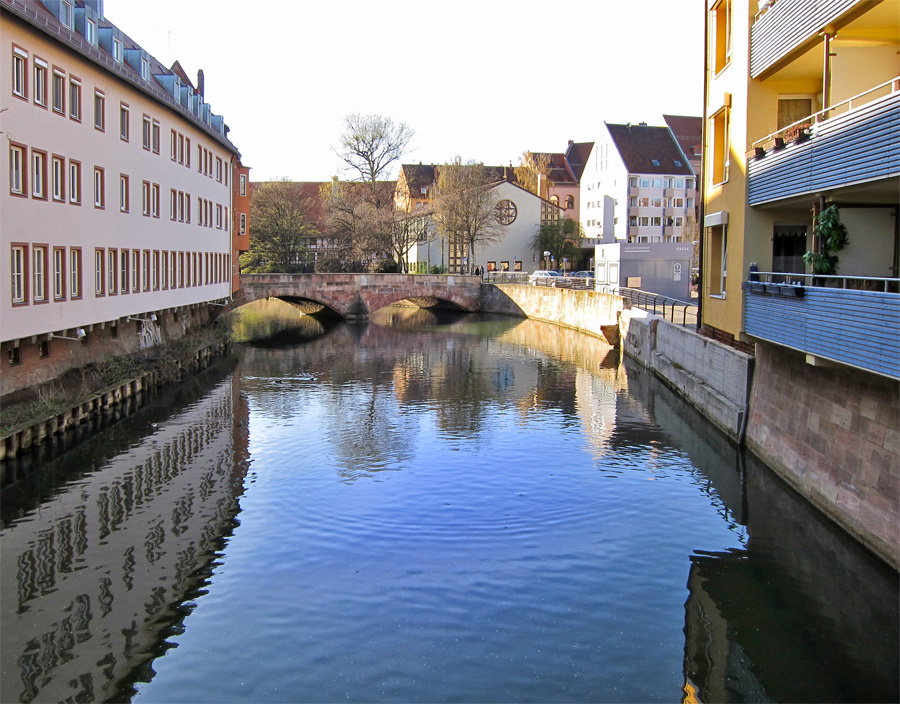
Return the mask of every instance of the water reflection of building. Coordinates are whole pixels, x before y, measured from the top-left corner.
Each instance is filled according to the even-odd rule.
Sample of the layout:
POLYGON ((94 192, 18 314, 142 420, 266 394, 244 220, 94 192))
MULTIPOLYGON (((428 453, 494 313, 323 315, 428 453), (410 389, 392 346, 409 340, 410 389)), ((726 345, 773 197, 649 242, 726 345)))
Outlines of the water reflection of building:
POLYGON ((666 441, 684 451, 695 468, 694 479, 710 495, 743 544, 741 549, 711 552, 696 551, 691 555, 686 581, 684 670, 686 689, 684 701, 896 701, 900 695, 900 648, 898 630, 898 576, 823 516, 750 453, 743 453, 643 368, 627 365, 630 392, 665 434, 666 441))
POLYGON ((2 677, 1 701, 103 701, 115 697, 140 665, 154 657, 164 627, 178 618, 178 606, 203 580, 201 568, 208 566, 232 527, 247 465, 247 407, 237 391, 237 375, 231 375, 198 401, 171 416, 169 420, 103 466, 65 486, 28 517, 9 525, 0 534, 2 542, 2 677))

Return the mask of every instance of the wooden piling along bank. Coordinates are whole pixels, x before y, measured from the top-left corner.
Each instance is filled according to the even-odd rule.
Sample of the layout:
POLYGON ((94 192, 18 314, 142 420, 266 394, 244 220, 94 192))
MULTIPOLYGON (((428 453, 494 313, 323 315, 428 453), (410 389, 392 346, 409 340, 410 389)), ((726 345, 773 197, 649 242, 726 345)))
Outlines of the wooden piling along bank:
MULTIPOLYGON (((51 439, 62 435, 92 420, 108 414, 122 406, 127 406, 130 412, 118 414, 116 420, 136 411, 141 405, 128 402, 144 393, 166 385, 157 369, 103 389, 87 397, 67 410, 39 421, 25 423, 13 428, 0 439, 0 461, 14 458, 21 452, 32 449, 51 439)), ((182 365, 180 379, 187 373, 193 373, 206 368, 212 360, 227 353, 231 346, 230 342, 225 342, 209 345, 198 350, 188 365, 182 365)))

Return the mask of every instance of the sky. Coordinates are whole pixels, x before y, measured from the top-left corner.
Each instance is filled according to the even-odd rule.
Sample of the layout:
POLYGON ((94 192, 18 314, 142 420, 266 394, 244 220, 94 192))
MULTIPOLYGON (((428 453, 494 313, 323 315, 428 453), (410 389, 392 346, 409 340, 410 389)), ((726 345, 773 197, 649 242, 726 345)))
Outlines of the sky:
POLYGON ((325 181, 344 174, 335 151, 345 114, 378 114, 406 124, 416 132, 402 163, 446 163, 458 156, 490 165, 518 164, 524 151, 564 152, 569 141, 595 141, 605 122, 662 124, 662 114, 702 115, 704 0, 572 0, 531 4, 522 0, 454 0, 443 3, 395 3, 368 1, 258 0, 254 2, 207 0, 104 0, 105 17, 168 67, 177 59, 193 80, 200 68, 205 73, 205 98, 215 114, 223 115, 253 182, 285 178, 297 181, 325 181))

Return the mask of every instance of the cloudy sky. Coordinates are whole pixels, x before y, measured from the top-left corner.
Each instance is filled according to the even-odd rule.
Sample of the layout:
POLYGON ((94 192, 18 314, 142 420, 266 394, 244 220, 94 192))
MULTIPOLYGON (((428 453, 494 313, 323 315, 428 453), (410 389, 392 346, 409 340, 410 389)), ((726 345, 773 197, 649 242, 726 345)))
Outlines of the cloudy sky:
POLYGON ((566 2, 526 3, 521 0, 454 0, 444 3, 389 3, 382 0, 323 2, 304 0, 263 0, 229 3, 216 0, 105 0, 105 16, 167 66, 178 60, 192 78, 201 67, 206 77, 206 98, 215 113, 223 115, 254 181, 287 177, 293 180, 323 181, 340 172, 331 146, 337 144, 343 116, 351 112, 380 114, 408 124, 417 134, 403 162, 445 163, 457 155, 491 164, 517 164, 523 151, 564 151, 569 139, 593 142, 604 121, 661 123, 661 114, 702 114, 703 0, 570 0, 566 2))

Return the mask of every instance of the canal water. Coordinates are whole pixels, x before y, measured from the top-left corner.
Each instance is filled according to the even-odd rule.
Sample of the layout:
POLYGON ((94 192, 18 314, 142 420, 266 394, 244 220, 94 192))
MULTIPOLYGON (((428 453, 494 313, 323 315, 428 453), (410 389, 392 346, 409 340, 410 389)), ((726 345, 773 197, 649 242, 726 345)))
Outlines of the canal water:
POLYGON ((185 702, 746 702, 898 701, 898 575, 861 549, 749 455, 743 455, 662 385, 597 339, 538 322, 393 308, 381 310, 367 326, 318 322, 277 301, 260 301, 235 312, 236 354, 172 391, 149 398, 138 413, 31 467, 24 459, 5 468, 0 535, 0 700, 7 702, 86 701, 185 702))

